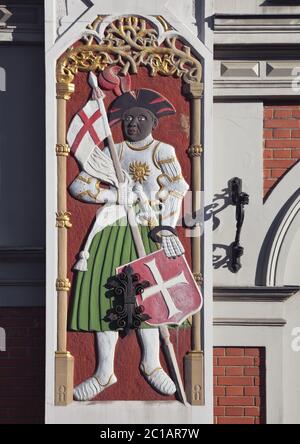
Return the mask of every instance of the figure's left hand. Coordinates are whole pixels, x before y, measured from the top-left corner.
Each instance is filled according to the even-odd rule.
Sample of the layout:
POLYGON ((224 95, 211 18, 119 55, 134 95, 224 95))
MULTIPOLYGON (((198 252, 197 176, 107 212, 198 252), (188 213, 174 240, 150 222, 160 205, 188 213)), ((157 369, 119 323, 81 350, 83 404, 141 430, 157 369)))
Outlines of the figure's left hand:
POLYGON ((162 230, 164 231, 161 232, 162 246, 167 257, 172 258, 176 258, 177 256, 181 256, 185 251, 183 246, 181 242, 177 236, 173 234, 170 234, 170 232, 162 230))

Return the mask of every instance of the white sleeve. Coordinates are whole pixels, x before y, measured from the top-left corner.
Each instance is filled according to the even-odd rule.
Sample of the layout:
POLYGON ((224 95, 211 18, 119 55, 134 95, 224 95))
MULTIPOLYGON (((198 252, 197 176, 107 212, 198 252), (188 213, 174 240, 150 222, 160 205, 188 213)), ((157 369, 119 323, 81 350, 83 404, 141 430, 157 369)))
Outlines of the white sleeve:
POLYGON ((160 187, 159 196, 162 203, 161 220, 161 225, 167 225, 173 227, 177 224, 181 209, 182 201, 188 190, 189 186, 183 177, 181 167, 178 161, 174 147, 163 143, 158 152, 156 160, 157 164, 162 172, 158 179, 160 187))
POLYGON ((101 188, 99 180, 94 177, 83 171, 82 171, 72 183, 69 188, 70 194, 75 198, 86 203, 104 203, 108 202, 115 203, 117 199, 117 190, 112 188, 112 189, 101 188))

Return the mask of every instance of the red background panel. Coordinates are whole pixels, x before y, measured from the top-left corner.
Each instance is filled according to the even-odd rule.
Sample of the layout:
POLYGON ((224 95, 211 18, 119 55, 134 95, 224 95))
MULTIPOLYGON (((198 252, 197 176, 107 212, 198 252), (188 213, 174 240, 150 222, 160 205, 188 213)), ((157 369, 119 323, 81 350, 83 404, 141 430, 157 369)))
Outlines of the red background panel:
MULTIPOLYGON (((160 122, 153 134, 156 139, 166 142, 174 146, 186 180, 190 184, 190 162, 187 152, 189 145, 189 103, 181 93, 181 79, 160 76, 150 77, 146 68, 140 68, 137 76, 132 74, 132 89, 147 88, 155 90, 163 94, 176 107, 176 115, 161 118, 160 122)), ((108 389, 96 399, 107 400, 146 400, 173 399, 161 396, 152 389, 141 376, 139 369, 140 355, 140 349, 137 342, 135 333, 119 340, 116 351, 115 370, 119 382, 108 389)), ((73 278, 72 267, 75 263, 75 259, 83 244, 94 218, 98 205, 79 203, 68 194, 67 208, 72 214, 72 227, 68 232, 68 254, 69 278, 72 282, 73 278)), ((94 335, 89 333, 68 332, 68 348, 75 358, 75 385, 90 376, 95 371, 95 358, 94 335)), ((75 92, 67 103, 67 127, 76 113, 82 108, 90 96, 91 90, 88 84, 86 73, 78 73, 74 79, 75 87, 75 92)), ((190 328, 171 330, 171 336, 183 375, 183 358, 190 348, 190 328)), ((79 173, 78 166, 74 158, 68 157, 67 178, 69 185, 79 173)), ((184 228, 179 228, 179 233, 186 250, 186 257, 189 263, 191 259, 190 250, 190 238, 184 237, 184 228)), ((117 124, 113 129, 113 136, 116 143, 122 141, 121 125, 117 124)), ((107 92, 105 103, 107 108, 115 97, 112 92, 107 92)), ((166 365, 162 356, 162 366, 166 365)), ((70 305, 72 302, 72 291, 70 297, 70 305)))

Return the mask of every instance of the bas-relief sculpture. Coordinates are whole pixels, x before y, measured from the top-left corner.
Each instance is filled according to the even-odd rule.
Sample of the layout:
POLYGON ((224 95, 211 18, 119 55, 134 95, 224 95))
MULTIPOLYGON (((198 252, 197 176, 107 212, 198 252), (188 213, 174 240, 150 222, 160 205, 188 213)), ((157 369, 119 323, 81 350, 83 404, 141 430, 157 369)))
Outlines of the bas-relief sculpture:
MULTIPOLYGON (((184 81, 185 93, 194 101, 191 105, 194 128, 191 132, 192 143, 188 149, 196 174, 201 148, 197 116, 200 122, 201 64, 192 55, 189 47, 182 44, 165 20, 159 17, 157 22, 164 28, 165 38, 147 21, 138 17, 125 17, 110 24, 101 32, 102 18, 98 17, 85 34, 81 43, 68 50, 58 62, 57 69, 59 118, 66 118, 65 102, 73 94, 82 94, 79 90, 74 92, 73 80, 78 71, 87 72, 86 80, 90 86, 90 95, 82 108, 74 116, 63 139, 57 141, 58 164, 71 153, 78 163, 79 173, 67 189, 72 197, 87 204, 101 204, 91 228, 82 227, 82 239, 88 233, 73 268, 72 294, 68 326, 71 331, 95 332, 98 361, 95 373, 74 388, 74 399, 80 401, 90 400, 118 381, 114 373, 115 349, 119 336, 135 329, 142 345, 141 373, 153 389, 166 396, 177 393, 178 399, 186 403, 186 396, 173 345, 170 341, 168 326, 185 325, 185 321, 193 315, 193 351, 201 355, 199 316, 202 299, 199 287, 200 265, 200 239, 195 236, 189 244, 193 243, 193 274, 184 258, 185 250, 176 230, 184 198, 190 186, 183 176, 175 147, 168 143, 168 133, 162 141, 154 138, 153 131, 177 111, 167 96, 155 90, 155 82, 159 82, 159 76, 181 77, 184 81), (155 76, 154 88, 132 88, 132 80, 142 67, 147 67, 151 76, 155 76), (125 324, 113 322, 118 318, 118 307, 108 291, 121 289, 125 324), (163 369, 160 360, 160 339, 164 345, 170 375, 163 369), (114 127, 121 124, 123 137, 121 142, 114 144, 114 127), (105 96, 114 97, 108 104, 105 96)), ((70 214, 65 208, 58 208, 57 227, 65 231, 71 227, 70 214)), ((63 309, 62 298, 69 289, 71 283, 66 279, 58 279, 59 303, 58 310, 63 309)), ((65 163, 59 165, 59 191, 63 197, 58 201, 64 204, 66 196, 60 182, 62 171, 67 167, 65 163)), ((188 401, 200 403, 199 384, 195 384, 195 399, 189 394, 188 401)), ((58 325, 58 343, 66 347, 65 334, 58 325)), ((66 238, 59 231, 59 246, 66 249, 66 238)), ((191 359, 187 358, 187 375, 192 365, 191 359)), ((198 182, 198 178, 192 177, 192 189, 198 182)), ((191 390, 191 381, 186 381, 191 390)))

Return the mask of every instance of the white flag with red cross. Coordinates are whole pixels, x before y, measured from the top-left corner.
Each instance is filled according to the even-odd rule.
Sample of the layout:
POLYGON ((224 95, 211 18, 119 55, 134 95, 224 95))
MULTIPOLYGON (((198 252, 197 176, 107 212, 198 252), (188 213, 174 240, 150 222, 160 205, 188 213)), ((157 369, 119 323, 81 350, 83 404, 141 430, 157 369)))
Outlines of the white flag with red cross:
MULTIPOLYGON (((187 318, 200 310, 203 302, 201 292, 195 280, 184 255, 178 257, 174 259, 167 258, 163 250, 160 250, 125 265, 130 265, 135 273, 139 275, 141 280, 149 281, 150 286, 137 296, 137 304, 144 307, 144 312, 151 317, 146 321, 149 325, 156 326, 173 324, 178 325, 182 324, 187 318)), ((124 265, 116 269, 117 274, 122 272, 124 265)))
POLYGON ((83 108, 76 114, 71 123, 67 135, 67 141, 73 154, 78 161, 83 166, 95 148, 97 146, 106 138, 111 135, 111 131, 107 121, 107 117, 101 114, 97 100, 89 100, 83 108))

